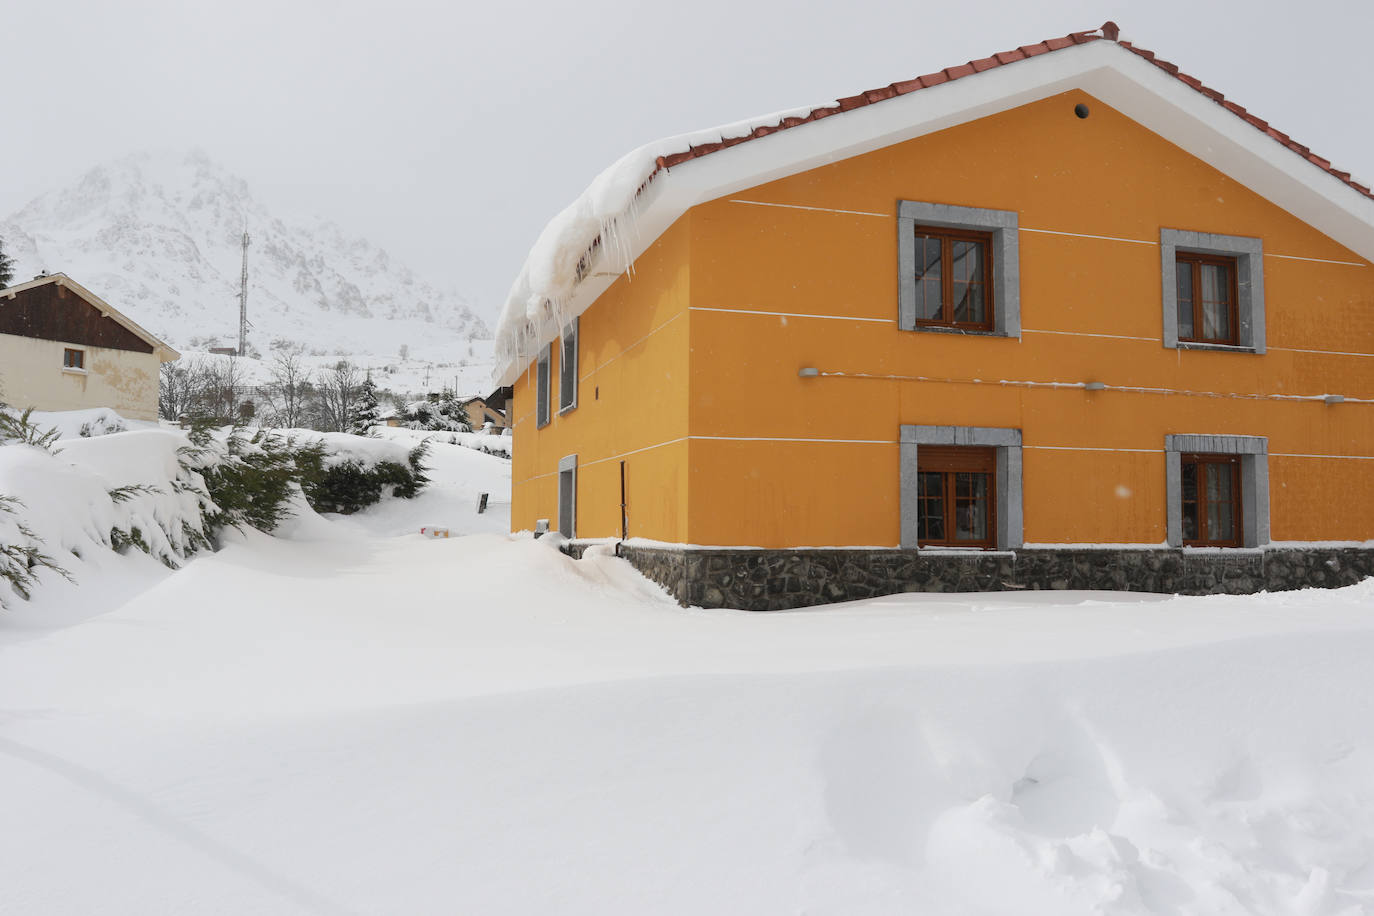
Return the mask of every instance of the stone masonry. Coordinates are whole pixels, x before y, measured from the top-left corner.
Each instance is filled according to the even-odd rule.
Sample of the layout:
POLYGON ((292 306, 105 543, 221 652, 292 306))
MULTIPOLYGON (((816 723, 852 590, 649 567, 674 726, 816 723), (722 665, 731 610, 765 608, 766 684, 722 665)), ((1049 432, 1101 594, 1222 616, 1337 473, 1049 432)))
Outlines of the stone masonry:
MULTIPOLYGON (((804 607, 906 592, 956 592, 1037 589, 1113 590, 1184 594, 1244 594, 1353 584, 1374 573, 1374 548, 1271 548, 1248 550, 1187 550, 1174 548, 1086 549, 1042 548, 979 552, 920 551, 905 549, 753 549, 654 547, 622 544, 619 551, 637 570, 665 588, 683 606, 769 610, 804 607)), ((564 549, 579 558, 587 543, 571 542, 564 549)))

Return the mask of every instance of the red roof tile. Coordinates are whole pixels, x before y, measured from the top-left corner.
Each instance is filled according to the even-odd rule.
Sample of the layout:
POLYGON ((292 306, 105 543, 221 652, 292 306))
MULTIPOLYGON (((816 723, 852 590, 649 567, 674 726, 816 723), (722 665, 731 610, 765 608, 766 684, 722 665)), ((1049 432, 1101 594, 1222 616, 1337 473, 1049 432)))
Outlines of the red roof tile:
POLYGON ((1209 98, 1365 196, 1374 197, 1369 188, 1352 180, 1349 173, 1333 168, 1328 160, 1311 153, 1309 149, 1246 110, 1169 62, 1159 59, 1153 52, 1119 39, 1119 27, 1109 20, 1096 30, 1073 33, 949 68, 838 100, 835 105, 816 109, 805 116, 788 117, 778 125, 755 128, 745 135, 691 147, 687 151, 658 157, 656 171, 670 168, 695 158, 699 158, 740 143, 851 110, 1050 52, 1099 40, 1113 41, 1209 98))

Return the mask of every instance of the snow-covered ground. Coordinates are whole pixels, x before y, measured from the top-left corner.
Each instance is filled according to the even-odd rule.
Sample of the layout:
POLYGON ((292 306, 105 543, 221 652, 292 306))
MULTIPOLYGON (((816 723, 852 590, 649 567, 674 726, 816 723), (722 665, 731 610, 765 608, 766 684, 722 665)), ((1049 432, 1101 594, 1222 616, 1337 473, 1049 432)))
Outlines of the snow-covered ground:
POLYGON ((432 488, 413 501, 391 500, 346 519, 301 514, 274 537, 249 534, 173 573, 141 555, 89 554, 72 565, 79 584, 48 580, 32 600, 0 615, 0 913, 529 913, 954 914, 1221 913, 1350 914, 1374 911, 1374 584, 1256 597, 1176 598, 1073 593, 893 597, 810 611, 761 614, 681 608, 602 548, 575 562, 538 540, 507 534, 509 461, 436 443, 432 488), (421 525, 447 526, 466 537, 435 541, 416 534, 421 525), (479 491, 493 495, 488 514, 474 514, 479 491))

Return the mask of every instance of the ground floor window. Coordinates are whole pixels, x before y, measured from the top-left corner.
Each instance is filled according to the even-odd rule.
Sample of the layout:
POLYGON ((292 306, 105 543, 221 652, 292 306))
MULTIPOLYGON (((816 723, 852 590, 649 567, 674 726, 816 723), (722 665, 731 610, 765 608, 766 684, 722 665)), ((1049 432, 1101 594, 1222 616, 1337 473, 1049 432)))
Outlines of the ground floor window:
POLYGON ((1012 549, 1022 546, 1022 447, 1020 430, 1011 428, 904 425, 900 426, 900 546, 907 548, 933 546, 1012 549))
POLYGON ((564 536, 571 539, 576 537, 577 458, 575 454, 562 458, 559 465, 558 484, 558 530, 564 536))
POLYGON ((1259 547, 1269 542, 1269 500, 1267 438, 1255 436, 1191 434, 1166 435, 1167 541, 1172 546, 1225 547, 1259 547))
POLYGON ((1241 546, 1242 514, 1240 468, 1240 456, 1232 455, 1181 454, 1181 499, 1183 544, 1190 546, 1241 546))
POLYGON ((84 369, 84 351, 80 349, 65 348, 63 366, 69 369, 84 369))
POLYGON ((918 461, 918 546, 950 546, 995 547, 996 454, 992 448, 929 446, 920 450, 918 461))

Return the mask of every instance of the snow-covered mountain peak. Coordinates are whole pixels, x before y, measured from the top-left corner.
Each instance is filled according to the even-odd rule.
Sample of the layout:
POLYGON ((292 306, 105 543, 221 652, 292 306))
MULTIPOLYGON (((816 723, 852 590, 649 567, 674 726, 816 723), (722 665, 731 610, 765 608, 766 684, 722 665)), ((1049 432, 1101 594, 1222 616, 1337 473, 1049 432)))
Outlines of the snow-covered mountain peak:
POLYGON ((250 342, 260 351, 289 341, 321 356, 335 355, 366 363, 392 358, 403 348, 428 362, 444 362, 448 353, 471 352, 469 342, 490 337, 488 329, 460 296, 423 280, 380 247, 324 220, 277 215, 257 199, 245 180, 198 150, 187 152, 138 152, 93 167, 71 184, 40 195, 0 223, 0 237, 16 263, 16 280, 22 281, 43 271, 66 273, 180 349, 237 342, 242 234, 249 232, 249 294, 250 342))

